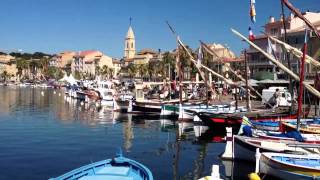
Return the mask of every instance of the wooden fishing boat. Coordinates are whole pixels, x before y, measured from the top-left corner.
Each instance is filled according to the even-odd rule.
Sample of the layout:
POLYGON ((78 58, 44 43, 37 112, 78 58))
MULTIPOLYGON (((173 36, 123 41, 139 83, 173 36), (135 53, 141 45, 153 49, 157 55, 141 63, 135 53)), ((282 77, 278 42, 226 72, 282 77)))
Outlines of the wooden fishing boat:
POLYGON ((293 154, 273 153, 261 153, 260 161, 259 166, 260 173, 270 175, 278 178, 285 179, 316 179, 320 178, 320 155, 297 155, 293 154))
MULTIPOLYGON (((273 121, 269 120, 257 121, 249 121, 252 123, 252 127, 255 129, 266 131, 280 131, 281 129, 281 122, 285 122, 289 123, 296 122, 296 119, 285 119, 282 121, 273 121)), ((299 121, 307 123, 307 122, 311 122, 314 120, 312 119, 302 119, 299 121)))
POLYGON ((55 178, 51 178, 51 180, 96 180, 105 179, 114 180, 118 179, 127 180, 153 180, 153 176, 150 170, 145 166, 140 163, 130 159, 126 158, 121 155, 114 158, 101 161, 86 165, 55 178))
POLYGON ((221 128, 224 130, 225 127, 231 127, 233 128, 233 132, 238 132, 241 125, 243 116, 247 116, 250 120, 254 122, 265 121, 267 120, 271 122, 276 122, 294 119, 298 116, 295 114, 290 115, 288 111, 284 110, 286 111, 273 112, 267 111, 253 111, 249 113, 245 112, 241 112, 230 114, 223 113, 219 114, 206 112, 201 112, 196 114, 204 123, 206 125, 212 128, 216 129, 221 128))
POLYGON ((162 108, 162 106, 166 104, 179 104, 179 100, 144 100, 137 100, 133 102, 132 109, 133 112, 150 113, 159 113, 160 115, 162 108))
POLYGON ((315 144, 297 142, 297 141, 278 140, 264 139, 252 137, 248 137, 235 135, 233 140, 234 148, 233 150, 234 158, 249 161, 255 161, 255 157, 256 149, 259 148, 261 152, 274 152, 281 153, 302 154, 318 154, 319 156, 319 145, 315 144))
MULTIPOLYGON (((311 125, 305 124, 301 124, 299 130, 301 133, 312 134, 320 134, 320 127, 318 126, 312 126, 312 123, 311 125)), ((297 126, 296 124, 287 122, 281 122, 282 130, 283 131, 285 131, 296 130, 297 126)))
POLYGON ((223 113, 228 114, 238 112, 244 112, 247 110, 243 107, 239 107, 238 110, 233 106, 225 104, 226 105, 207 105, 201 102, 197 103, 183 103, 181 108, 180 105, 176 104, 175 105, 170 104, 164 105, 162 107, 161 115, 177 115, 179 119, 184 121, 193 120, 194 116, 195 113, 204 112, 206 112, 218 114, 223 113), (180 109, 182 109, 182 112, 180 112, 180 109))
POLYGON ((320 135, 316 134, 305 134, 303 133, 297 136, 295 133, 297 133, 297 131, 291 131, 294 133, 289 132, 289 133, 276 132, 270 131, 269 132, 258 130, 253 130, 253 136, 260 138, 267 139, 278 140, 297 141, 306 142, 304 143, 320 144, 320 135))

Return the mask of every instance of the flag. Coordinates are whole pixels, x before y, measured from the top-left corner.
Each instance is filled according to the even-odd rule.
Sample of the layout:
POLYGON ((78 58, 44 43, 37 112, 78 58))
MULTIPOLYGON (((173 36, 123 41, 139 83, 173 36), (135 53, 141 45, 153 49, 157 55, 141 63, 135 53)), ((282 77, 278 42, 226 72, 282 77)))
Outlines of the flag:
POLYGON ((250 0, 250 16, 252 23, 255 23, 256 21, 256 15, 255 4, 255 0, 250 0))
POLYGON ((267 49, 269 54, 272 54, 276 60, 277 59, 278 59, 275 52, 275 45, 271 43, 273 42, 270 41, 270 38, 268 38, 268 49, 267 49))
POLYGON ((203 58, 202 46, 200 45, 198 52, 198 55, 197 66, 200 66, 201 62, 202 62, 203 58))
POLYGON ((251 27, 249 27, 248 31, 249 29, 249 40, 251 41, 255 40, 255 37, 252 31, 251 27))

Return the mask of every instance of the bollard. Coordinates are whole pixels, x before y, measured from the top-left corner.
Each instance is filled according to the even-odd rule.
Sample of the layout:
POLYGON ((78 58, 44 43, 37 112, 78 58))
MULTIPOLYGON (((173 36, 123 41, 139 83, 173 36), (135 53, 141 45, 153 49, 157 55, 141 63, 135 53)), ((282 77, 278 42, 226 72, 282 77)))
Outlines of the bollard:
POLYGON ((256 160, 255 173, 259 173, 259 164, 261 155, 258 147, 256 150, 256 155, 255 153, 256 160))
POLYGON ((184 111, 182 107, 182 104, 179 104, 179 115, 178 119, 181 120, 182 120, 184 115, 183 116, 184 112, 184 111))
POLYGON ((218 165, 212 165, 211 180, 220 180, 220 176, 219 167, 218 165))
POLYGON ((230 127, 226 127, 226 133, 227 131, 226 139, 227 143, 226 141, 225 152, 222 154, 222 158, 225 159, 233 159, 233 155, 232 148, 233 142, 232 138, 233 138, 232 132, 232 128, 230 127))
POLYGON ((133 103, 131 98, 129 101, 129 103, 127 111, 128 113, 132 112, 132 105, 133 103))

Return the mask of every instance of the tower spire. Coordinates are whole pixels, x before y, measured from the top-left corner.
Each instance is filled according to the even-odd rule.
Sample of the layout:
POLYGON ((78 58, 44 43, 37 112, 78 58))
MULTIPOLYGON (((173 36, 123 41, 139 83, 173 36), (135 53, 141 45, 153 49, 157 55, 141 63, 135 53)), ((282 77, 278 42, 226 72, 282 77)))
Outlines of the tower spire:
POLYGON ((125 39, 125 43, 124 56, 126 58, 133 58, 135 55, 135 37, 131 26, 132 22, 132 18, 130 16, 129 21, 129 28, 125 39))

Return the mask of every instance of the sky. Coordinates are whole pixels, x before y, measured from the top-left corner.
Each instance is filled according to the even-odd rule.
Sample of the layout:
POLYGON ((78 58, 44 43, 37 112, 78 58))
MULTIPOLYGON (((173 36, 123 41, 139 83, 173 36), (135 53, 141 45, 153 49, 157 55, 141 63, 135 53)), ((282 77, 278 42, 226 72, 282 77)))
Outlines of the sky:
MULTIPOLYGON (((147 48, 164 51, 173 50, 176 46, 175 39, 165 22, 168 21, 175 29, 184 43, 195 49, 199 46, 199 40, 209 43, 219 43, 227 46, 238 55, 247 45, 230 32, 231 27, 246 35, 250 25, 255 35, 263 30, 263 26, 268 20, 270 16, 274 16, 278 19, 281 12, 280 0, 256 0, 257 23, 252 24, 249 15, 249 0, 0 0, 0 51, 8 52, 22 50, 22 52, 42 52, 52 54, 67 50, 77 51, 88 50, 99 50, 109 56, 116 58, 123 58, 124 39, 128 29, 130 16, 132 19, 132 26, 136 40, 136 50, 147 48)), ((320 11, 320 0, 289 0, 293 5, 302 11, 320 11)), ((290 12, 286 9, 286 15, 290 12)))

